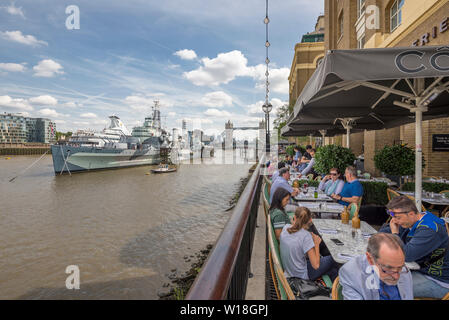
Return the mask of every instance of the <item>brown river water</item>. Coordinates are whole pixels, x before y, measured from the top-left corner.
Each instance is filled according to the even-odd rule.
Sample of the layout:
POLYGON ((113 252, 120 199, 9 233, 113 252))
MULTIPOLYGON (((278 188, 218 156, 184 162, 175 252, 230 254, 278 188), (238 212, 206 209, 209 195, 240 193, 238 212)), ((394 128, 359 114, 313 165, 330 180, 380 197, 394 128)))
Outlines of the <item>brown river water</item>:
POLYGON ((33 167, 13 181, 8 181, 37 160, 38 156, 12 156, 9 161, 3 155, 0 159, 0 299, 158 299, 157 293, 168 280, 166 276, 175 267, 181 272, 189 269, 191 264, 184 261, 183 257, 193 255, 210 243, 215 242, 231 213, 225 211, 229 206, 229 201, 238 189, 240 179, 247 176, 251 163, 231 164, 182 164, 176 173, 146 175, 151 166, 54 176, 51 156, 46 156, 33 167), (70 265, 78 266, 80 273, 80 289, 66 289, 66 268, 70 265))

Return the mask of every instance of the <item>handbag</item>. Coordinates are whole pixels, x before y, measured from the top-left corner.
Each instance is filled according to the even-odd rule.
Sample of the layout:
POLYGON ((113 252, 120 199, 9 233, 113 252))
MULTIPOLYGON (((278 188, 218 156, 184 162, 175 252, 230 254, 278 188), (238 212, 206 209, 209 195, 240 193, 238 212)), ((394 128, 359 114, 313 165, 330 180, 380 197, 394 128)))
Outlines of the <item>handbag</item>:
POLYGON ((286 278, 290 286, 297 300, 308 300, 313 297, 320 296, 330 297, 331 289, 326 287, 322 283, 318 281, 316 282, 312 280, 307 280, 295 277, 286 278))

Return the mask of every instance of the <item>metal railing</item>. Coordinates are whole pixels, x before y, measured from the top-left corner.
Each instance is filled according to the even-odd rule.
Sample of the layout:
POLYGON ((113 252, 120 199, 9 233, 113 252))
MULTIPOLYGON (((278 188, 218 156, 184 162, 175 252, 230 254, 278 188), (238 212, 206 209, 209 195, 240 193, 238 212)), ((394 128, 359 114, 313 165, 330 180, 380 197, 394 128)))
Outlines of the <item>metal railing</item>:
POLYGON ((185 300, 242 300, 245 298, 246 290, 250 268, 250 262, 255 231, 258 207, 262 181, 260 174, 260 163, 259 163, 241 195, 228 222, 219 237, 213 249, 188 293, 185 300))

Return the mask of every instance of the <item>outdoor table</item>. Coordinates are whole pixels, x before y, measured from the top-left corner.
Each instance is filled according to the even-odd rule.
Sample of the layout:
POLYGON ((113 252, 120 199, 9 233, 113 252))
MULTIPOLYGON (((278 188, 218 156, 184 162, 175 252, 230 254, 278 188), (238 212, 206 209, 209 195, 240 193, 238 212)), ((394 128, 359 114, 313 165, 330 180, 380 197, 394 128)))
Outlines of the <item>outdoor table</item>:
POLYGON ((388 186, 397 186, 397 183, 390 180, 386 178, 374 178, 368 179, 362 178, 358 178, 359 181, 364 182, 383 182, 388 184, 388 186))
MULTIPOLYGON (((434 205, 438 205, 445 206, 449 205, 449 199, 448 199, 441 194, 437 193, 429 196, 426 192, 422 192, 422 201, 434 205)), ((415 192, 400 191, 396 191, 400 194, 404 195, 415 196, 415 192)))
POLYGON ((338 263, 344 264, 351 259, 359 255, 365 254, 367 247, 369 237, 378 232, 367 223, 361 220, 361 228, 352 235, 352 230, 351 221, 348 225, 342 224, 341 220, 323 219, 314 219, 313 222, 330 252, 334 260, 338 263), (331 239, 337 239, 344 243, 340 246, 335 244, 331 239))
POLYGON ((449 180, 447 179, 442 179, 426 178, 428 179, 423 179, 423 182, 430 183, 442 183, 449 184, 449 180))
POLYGON ((305 194, 301 191, 297 196, 293 197, 293 200, 298 201, 312 201, 316 202, 318 201, 322 202, 324 201, 329 202, 333 202, 333 199, 325 194, 324 192, 318 190, 318 194, 317 198, 314 197, 314 193, 317 189, 313 187, 308 187, 309 192, 305 194))
POLYGON ((339 214, 340 213, 344 210, 344 206, 340 204, 336 203, 318 202, 297 202, 298 207, 299 206, 306 207, 313 213, 319 213, 317 214, 326 213, 335 213, 339 214))

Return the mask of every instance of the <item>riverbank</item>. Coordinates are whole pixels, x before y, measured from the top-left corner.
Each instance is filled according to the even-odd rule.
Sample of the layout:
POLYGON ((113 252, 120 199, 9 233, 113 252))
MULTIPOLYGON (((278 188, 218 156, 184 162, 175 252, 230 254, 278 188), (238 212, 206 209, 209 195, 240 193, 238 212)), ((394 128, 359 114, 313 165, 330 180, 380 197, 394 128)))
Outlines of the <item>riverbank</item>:
POLYGON ((47 152, 47 154, 51 154, 51 150, 50 147, 25 147, 21 148, 0 148, 0 155, 29 155, 41 155, 47 152))
MULTIPOLYGON (((195 262, 191 264, 191 268, 186 272, 178 276, 178 270, 176 269, 171 270, 171 273, 165 275, 171 282, 171 284, 167 282, 163 286, 163 288, 158 292, 159 300, 184 300, 187 293, 195 280, 214 245, 208 244, 204 249, 194 255, 184 256, 184 260, 187 262, 191 262, 191 259, 196 258, 195 262)), ((254 164, 249 170, 248 175, 245 177, 240 179, 238 190, 229 202, 230 207, 226 211, 232 210, 240 197, 254 171, 258 164, 254 164)))

